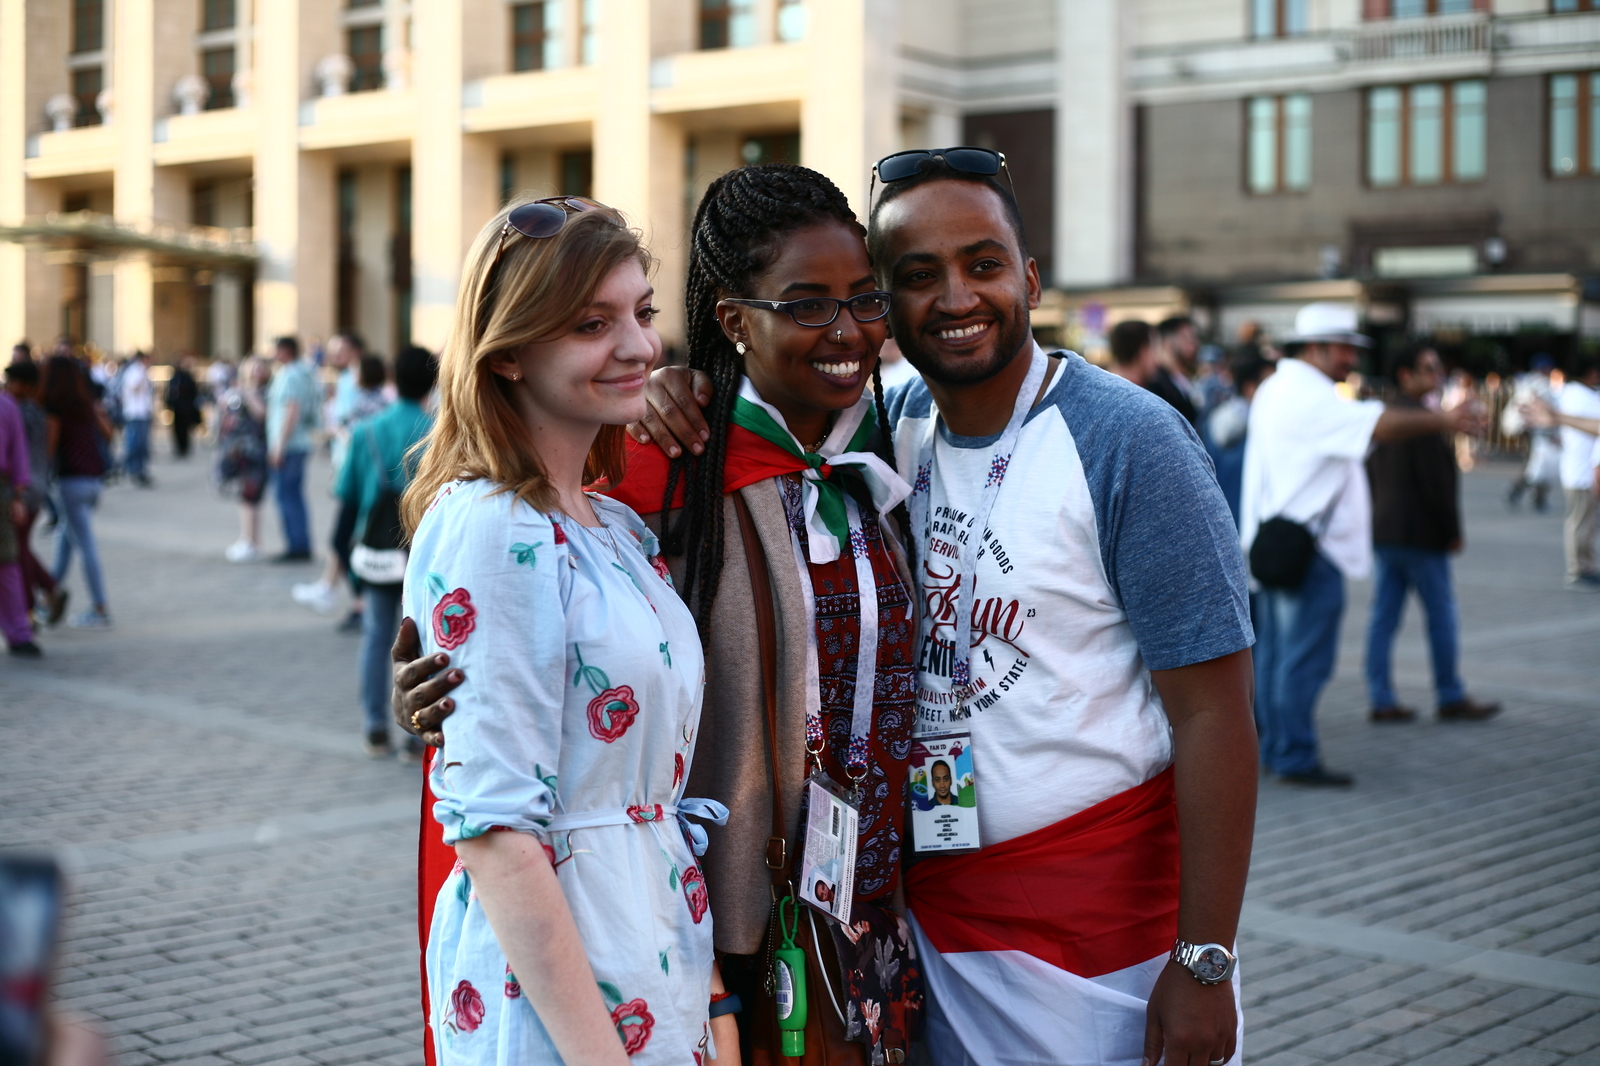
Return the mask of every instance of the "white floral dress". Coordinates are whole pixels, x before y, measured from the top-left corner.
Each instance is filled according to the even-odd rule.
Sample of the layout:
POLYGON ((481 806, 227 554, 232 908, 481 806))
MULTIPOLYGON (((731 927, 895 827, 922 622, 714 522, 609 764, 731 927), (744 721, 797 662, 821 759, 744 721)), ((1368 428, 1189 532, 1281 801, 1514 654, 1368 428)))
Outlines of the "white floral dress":
MULTIPOLYGON (((709 1055, 708 1011, 713 929, 694 846, 703 851, 704 831, 681 816, 726 817, 720 805, 681 797, 701 708, 704 661, 693 618, 670 584, 654 536, 633 511, 609 499, 592 498, 604 528, 587 528, 559 514, 543 514, 486 481, 465 481, 443 487, 414 536, 404 595, 406 614, 419 622, 426 654, 445 650, 465 673, 430 779, 436 820, 448 845, 498 829, 529 833, 541 840, 569 903, 602 995, 627 1051, 640 1064, 701 1064, 709 1055)), ((559 1063, 560 1057, 522 991, 542 975, 512 972, 459 861, 438 895, 426 951, 431 1035, 440 1065, 559 1063)))

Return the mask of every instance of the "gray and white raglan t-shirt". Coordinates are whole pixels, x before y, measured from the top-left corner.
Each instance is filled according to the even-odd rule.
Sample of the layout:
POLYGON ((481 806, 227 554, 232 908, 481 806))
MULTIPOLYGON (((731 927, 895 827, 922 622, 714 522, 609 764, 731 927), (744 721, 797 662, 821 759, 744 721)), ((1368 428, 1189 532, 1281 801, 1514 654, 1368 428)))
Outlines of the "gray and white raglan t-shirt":
POLYGON ((1203 662, 1252 646, 1246 577, 1237 532, 1202 445, 1190 425, 1164 401, 1070 352, 1062 360, 1044 398, 1029 414, 1001 484, 977 558, 975 600, 958 589, 959 609, 973 609, 971 669, 975 693, 962 720, 951 692, 955 614, 948 595, 961 570, 954 542, 971 536, 996 437, 959 437, 938 425, 929 391, 920 379, 890 393, 888 400, 898 467, 920 492, 932 492, 927 529, 915 530, 919 593, 917 730, 924 733, 970 730, 980 798, 978 806, 982 844, 1000 843, 1059 821, 1154 777, 1172 762, 1171 731, 1149 673, 1203 662), (918 477, 918 459, 932 436, 935 477, 918 477))

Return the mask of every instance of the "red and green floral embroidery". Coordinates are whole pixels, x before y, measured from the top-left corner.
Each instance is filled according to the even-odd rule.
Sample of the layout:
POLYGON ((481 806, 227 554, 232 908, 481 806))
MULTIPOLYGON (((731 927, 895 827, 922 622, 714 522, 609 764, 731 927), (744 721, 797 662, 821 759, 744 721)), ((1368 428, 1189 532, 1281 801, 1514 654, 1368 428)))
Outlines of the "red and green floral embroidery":
POLYGON ((657 574, 669 587, 673 587, 673 581, 667 564, 664 555, 659 554, 649 557, 649 562, 657 574))
POLYGON ((675 790, 683 780, 685 772, 685 761, 682 753, 675 753, 674 758, 674 766, 673 787, 675 790))
POLYGON ((447 1036, 464 1035, 476 1031, 484 1021, 486 1011, 481 994, 466 980, 462 980, 451 993, 449 1006, 443 1024, 447 1036))
POLYGON ((611 1009, 611 1019, 623 1043, 625 1052, 631 1056, 644 1049, 649 1041, 655 1023, 645 1000, 638 998, 624 1001, 619 988, 607 982, 597 982, 607 1006, 611 1009))
POLYGON ((697 865, 692 865, 682 874, 682 886, 691 916, 695 924, 701 923, 709 908, 708 894, 702 874, 697 865))
POLYGON ((430 590, 440 597, 432 614, 433 635, 441 648, 448 650, 461 646, 474 629, 477 611, 466 588, 457 588, 452 591, 446 591, 448 587, 440 574, 429 572, 427 579, 430 590))
POLYGON ((639 714, 640 708, 630 685, 612 686, 608 677, 600 668, 584 663, 580 649, 574 645, 578 666, 573 683, 574 687, 587 686, 594 695, 587 708, 588 727, 592 736, 607 743, 612 743, 623 736, 639 714))
POLYGON ((567 543, 568 540, 560 523, 552 522, 554 543, 558 545, 567 543))
POLYGON ((521 998, 521 987, 508 962, 505 972, 504 994, 507 999, 521 998))
POLYGON ((663 806, 659 804, 631 804, 626 809, 627 815, 635 823, 656 822, 665 819, 665 812, 663 806))
POLYGON ((537 559, 536 550, 544 545, 542 541, 529 545, 521 542, 511 545, 510 552, 515 555, 517 564, 537 567, 537 559))

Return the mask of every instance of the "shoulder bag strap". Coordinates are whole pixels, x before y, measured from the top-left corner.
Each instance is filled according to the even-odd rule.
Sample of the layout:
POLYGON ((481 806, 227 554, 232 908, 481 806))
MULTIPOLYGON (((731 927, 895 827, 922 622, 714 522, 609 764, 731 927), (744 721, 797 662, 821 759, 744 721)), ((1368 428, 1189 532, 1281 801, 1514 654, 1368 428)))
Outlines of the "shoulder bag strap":
POLYGON ((765 857, 773 888, 781 895, 786 892, 789 859, 779 773, 777 714, 777 649, 775 613, 770 574, 764 552, 749 508, 736 489, 731 495, 738 522, 751 582, 758 638, 772 795, 772 811, 771 834, 767 842, 765 857))

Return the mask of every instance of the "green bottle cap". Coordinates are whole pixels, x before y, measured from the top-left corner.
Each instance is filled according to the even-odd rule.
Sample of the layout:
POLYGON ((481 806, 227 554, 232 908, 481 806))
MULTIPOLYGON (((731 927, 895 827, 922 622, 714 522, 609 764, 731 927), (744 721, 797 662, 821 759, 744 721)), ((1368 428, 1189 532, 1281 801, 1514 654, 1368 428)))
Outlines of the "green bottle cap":
POLYGON ((781 1034, 781 1048, 783 1056, 794 1058, 803 1057, 805 1053, 805 1035, 803 1030, 783 1030, 781 1034))

